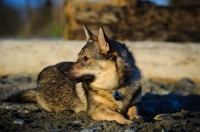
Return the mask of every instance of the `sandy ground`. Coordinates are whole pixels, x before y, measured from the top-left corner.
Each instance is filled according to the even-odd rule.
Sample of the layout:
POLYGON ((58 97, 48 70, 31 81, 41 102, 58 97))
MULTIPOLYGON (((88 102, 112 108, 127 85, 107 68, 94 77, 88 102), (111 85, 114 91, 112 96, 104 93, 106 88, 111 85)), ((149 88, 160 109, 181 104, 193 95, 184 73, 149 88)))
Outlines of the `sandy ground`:
MULTIPOLYGON (((177 132, 181 131, 190 132, 200 132, 200 107, 199 103, 200 97, 200 85, 197 84, 200 78, 199 66, 200 62, 199 58, 200 44, 180 44, 154 42, 126 42, 135 55, 138 65, 142 70, 144 77, 142 81, 143 93, 143 97, 140 112, 140 114, 144 119, 133 120, 133 123, 129 125, 121 125, 113 121, 94 121, 84 112, 77 114, 70 111, 65 111, 58 113, 46 113, 40 110, 36 104, 23 104, 1 101, 0 102, 0 131, 50 131, 54 132, 61 131, 76 131, 89 132, 108 131, 145 132, 149 131, 156 132, 177 132), (167 80, 173 80, 173 83, 165 82, 167 80), (157 77, 157 82, 151 80, 156 80, 157 77)), ((3 100, 12 95, 24 90, 34 88, 36 87, 36 81, 39 70, 40 72, 44 67, 63 61, 72 61, 76 60, 78 52, 85 43, 86 42, 80 41, 44 40, 33 39, 13 40, 5 40, 0 40, 0 100, 3 100)))

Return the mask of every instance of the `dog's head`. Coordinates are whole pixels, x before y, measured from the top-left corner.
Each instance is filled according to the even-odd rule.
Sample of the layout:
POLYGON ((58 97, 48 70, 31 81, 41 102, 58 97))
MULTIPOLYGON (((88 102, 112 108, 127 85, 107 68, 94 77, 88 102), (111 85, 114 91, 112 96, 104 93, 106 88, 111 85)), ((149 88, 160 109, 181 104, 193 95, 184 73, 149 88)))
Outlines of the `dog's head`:
POLYGON ((135 63, 131 53, 128 50, 125 46, 116 41, 108 39, 102 27, 99 28, 99 32, 98 36, 93 35, 88 29, 84 24, 84 28, 87 40, 87 43, 82 49, 78 55, 78 59, 73 66, 69 69, 67 77, 72 80, 79 81, 89 81, 91 86, 104 89, 112 89, 118 86, 121 80, 122 81, 123 81, 124 71, 129 70, 133 70, 131 69, 135 68, 135 63))

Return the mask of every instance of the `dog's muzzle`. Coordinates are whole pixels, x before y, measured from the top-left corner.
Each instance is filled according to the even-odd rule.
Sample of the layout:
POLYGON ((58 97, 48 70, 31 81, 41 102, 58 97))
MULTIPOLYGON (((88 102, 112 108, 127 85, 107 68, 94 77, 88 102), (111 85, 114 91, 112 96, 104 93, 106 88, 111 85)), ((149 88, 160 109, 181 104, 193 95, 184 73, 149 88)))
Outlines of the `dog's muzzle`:
POLYGON ((68 72, 66 72, 66 77, 70 80, 74 82, 84 82, 82 81, 92 82, 94 79, 95 78, 94 75, 88 74, 87 74, 80 76, 76 76, 72 74, 71 74, 68 72))

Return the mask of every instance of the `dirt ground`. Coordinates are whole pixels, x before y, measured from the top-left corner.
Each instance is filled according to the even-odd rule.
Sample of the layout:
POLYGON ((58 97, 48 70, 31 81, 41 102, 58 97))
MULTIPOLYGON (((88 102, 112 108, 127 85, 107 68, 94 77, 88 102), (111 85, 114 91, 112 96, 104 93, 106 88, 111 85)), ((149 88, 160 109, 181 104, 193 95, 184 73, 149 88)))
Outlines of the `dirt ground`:
MULTIPOLYGON (((86 112, 82 112, 78 114, 76 114, 70 111, 65 111, 58 113, 46 113, 40 110, 37 106, 37 104, 23 104, 0 101, 0 106, 0 131, 41 131, 52 131, 50 132, 67 131, 95 132, 102 131, 114 131, 119 132, 123 131, 128 132, 185 132, 200 132, 200 107, 199 103, 200 99, 200 85, 195 84, 187 78, 184 78, 179 81, 175 83, 157 82, 152 82, 151 80, 145 79, 142 80, 143 92, 143 96, 142 103, 140 109, 140 114, 143 118, 142 119, 134 120, 132 124, 126 125, 121 125, 114 121, 94 121, 88 116, 86 112)), ((36 87, 37 74, 22 74, 18 75, 0 76, 0 100, 2 100, 20 91, 36 87)))

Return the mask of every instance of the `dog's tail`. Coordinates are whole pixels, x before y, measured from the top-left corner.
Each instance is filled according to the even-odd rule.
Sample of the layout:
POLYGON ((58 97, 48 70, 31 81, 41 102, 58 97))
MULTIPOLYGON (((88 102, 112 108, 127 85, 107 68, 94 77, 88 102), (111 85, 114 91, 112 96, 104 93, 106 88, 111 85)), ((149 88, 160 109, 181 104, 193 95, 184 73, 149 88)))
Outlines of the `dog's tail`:
POLYGON ((27 103, 36 103, 37 102, 36 95, 36 89, 29 89, 31 90, 26 90, 16 94, 9 97, 4 101, 8 102, 12 102, 27 103))

